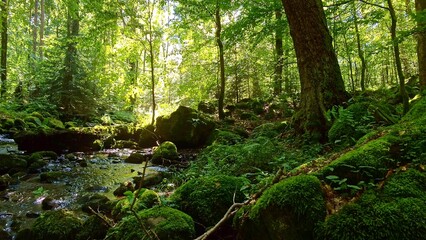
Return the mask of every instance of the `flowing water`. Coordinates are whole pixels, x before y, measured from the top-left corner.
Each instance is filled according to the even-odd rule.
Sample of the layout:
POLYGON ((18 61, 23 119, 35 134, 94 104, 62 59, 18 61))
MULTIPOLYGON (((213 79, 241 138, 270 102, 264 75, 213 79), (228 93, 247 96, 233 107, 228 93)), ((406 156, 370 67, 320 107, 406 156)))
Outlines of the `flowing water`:
MULTIPOLYGON (((67 177, 52 183, 44 183, 40 182, 39 174, 32 174, 22 175, 17 182, 13 183, 4 191, 0 192, 0 239, 3 239, 1 233, 7 235, 14 236, 19 229, 30 227, 37 217, 42 212, 41 203, 43 199, 47 196, 54 199, 55 206, 59 209, 63 208, 76 211, 80 211, 81 205, 77 202, 82 196, 92 193, 99 193, 105 195, 111 199, 115 198, 112 193, 120 184, 128 181, 132 181, 134 176, 143 171, 143 164, 125 164, 123 160, 135 150, 124 149, 119 150, 107 150, 90 154, 78 153, 74 155, 87 163, 86 167, 80 166, 79 161, 68 161, 63 155, 51 161, 42 171, 58 171, 65 172, 67 177)), ((0 153, 18 153, 17 148, 12 139, 8 139, 6 135, 0 135, 0 153)), ((155 173, 157 171, 164 171, 168 169, 157 166, 150 166, 147 170, 147 175, 155 173)), ((148 148, 145 153, 150 154, 148 148)))

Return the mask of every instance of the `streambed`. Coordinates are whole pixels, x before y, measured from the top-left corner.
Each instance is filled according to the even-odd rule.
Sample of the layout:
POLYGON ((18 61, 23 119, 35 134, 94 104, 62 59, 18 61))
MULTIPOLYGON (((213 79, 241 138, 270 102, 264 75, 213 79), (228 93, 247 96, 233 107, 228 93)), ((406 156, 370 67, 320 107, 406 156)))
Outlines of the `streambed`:
MULTIPOLYGON (((54 199, 54 204, 56 209, 68 209, 83 214, 80 210, 82 205, 78 200, 88 194, 98 193, 106 196, 111 199, 114 199, 113 192, 120 184, 129 181, 133 181, 133 177, 137 176, 138 172, 142 172, 144 164, 135 164, 125 163, 124 159, 136 150, 129 149, 110 149, 93 153, 75 153, 76 156, 85 162, 84 167, 77 161, 70 161, 65 159, 64 155, 60 155, 57 159, 50 160, 47 166, 43 168, 43 172, 55 171, 64 172, 66 177, 60 179, 51 183, 40 182, 40 174, 27 174, 20 177, 18 181, 13 183, 5 190, 0 192, 0 239, 7 239, 14 236, 19 230, 29 227, 42 212, 42 202, 45 197, 49 197, 54 199)), ((12 141, 3 136, 0 139, 0 152, 7 153, 18 153, 17 147, 12 141)), ((149 166, 146 172, 146 176, 162 171, 168 171, 168 169, 161 166, 149 166)), ((138 152, 150 154, 150 149, 146 149, 138 152)))

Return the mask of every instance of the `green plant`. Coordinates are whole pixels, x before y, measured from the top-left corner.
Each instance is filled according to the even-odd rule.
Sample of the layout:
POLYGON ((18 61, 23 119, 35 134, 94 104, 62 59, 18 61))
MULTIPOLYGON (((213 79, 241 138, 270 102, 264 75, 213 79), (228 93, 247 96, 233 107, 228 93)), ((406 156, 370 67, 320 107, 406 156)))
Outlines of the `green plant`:
POLYGON ((32 192, 36 197, 47 196, 48 194, 48 190, 44 189, 42 186, 38 188, 32 192))

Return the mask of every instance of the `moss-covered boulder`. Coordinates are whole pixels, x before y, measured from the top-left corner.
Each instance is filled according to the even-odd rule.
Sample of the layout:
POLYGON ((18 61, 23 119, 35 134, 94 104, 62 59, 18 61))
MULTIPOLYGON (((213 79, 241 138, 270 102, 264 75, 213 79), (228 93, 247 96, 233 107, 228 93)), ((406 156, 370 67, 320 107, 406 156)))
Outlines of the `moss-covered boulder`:
POLYGON ((54 129, 58 129, 60 130, 65 129, 65 126, 61 120, 54 118, 47 118, 47 126, 54 129))
POLYGON ((48 160, 56 160, 58 157, 57 153, 56 153, 52 151, 39 151, 31 154, 28 160, 29 165, 30 164, 38 160, 43 160, 41 159, 48 160))
MULTIPOLYGON (((143 188, 139 190, 139 194, 137 198, 133 207, 133 210, 138 212, 139 211, 151 208, 157 206, 161 205, 160 197, 155 191, 143 188)), ((121 199, 117 202, 115 204, 113 208, 112 213, 115 219, 120 219, 126 215, 130 212, 130 208, 134 200, 134 198, 138 191, 131 192, 126 192, 126 197, 121 199)))
POLYGON ((362 240, 366 239, 373 240, 397 240, 401 239, 408 240, 414 240, 423 239, 426 234, 426 203, 425 199, 413 198, 397 198, 390 201, 386 201, 377 197, 373 194, 368 194, 363 196, 361 200, 356 203, 351 203, 343 207, 338 213, 331 215, 317 231, 317 239, 338 240, 362 240))
POLYGON ((27 166, 27 161, 25 157, 24 156, 7 154, 0 154, 0 174, 7 174, 5 173, 13 174, 21 171, 25 171, 25 170, 27 166))
POLYGON ((175 112, 168 116, 161 116, 156 119, 156 127, 155 132, 162 140, 166 141, 170 141, 174 143, 179 147, 198 147, 204 145, 215 127, 215 123, 209 118, 193 109, 184 106, 180 106, 175 112))
POLYGON ((200 101, 197 107, 198 111, 209 114, 214 114, 216 111, 216 104, 212 102, 210 102, 200 101))
POLYGON ((204 177, 193 179, 189 181, 177 189, 170 198, 171 201, 178 206, 178 208, 193 217, 195 221, 200 223, 207 227, 215 225, 224 215, 230 206, 235 202, 240 202, 244 201, 245 197, 241 191, 241 187, 248 183, 247 178, 219 175, 218 176, 204 177))
POLYGON ((113 205, 109 199, 109 198, 103 195, 99 194, 89 194, 82 197, 78 200, 78 203, 82 204, 82 210, 87 213, 92 214, 93 214, 92 210, 99 212, 103 214, 109 214, 112 210, 114 206, 113 205))
POLYGON ((166 165, 172 164, 174 162, 178 160, 179 157, 176 146, 173 142, 167 141, 162 143, 156 148, 154 148, 152 157, 151 161, 155 164, 166 165))
POLYGON ((108 231, 109 227, 102 219, 97 216, 93 215, 92 215, 84 222, 82 226, 82 230, 77 234, 76 239, 77 240, 99 239, 104 239, 108 231))
POLYGON ((320 182, 316 177, 307 175, 299 175, 301 176, 292 177, 274 185, 264 193, 254 206, 245 214, 240 213, 236 216, 240 218, 235 220, 240 225, 238 239, 266 239, 305 240, 314 239, 314 230, 316 225, 324 220, 326 215, 326 205, 320 182))
POLYGON ((54 130, 52 129, 48 131, 23 131, 18 133, 14 135, 14 139, 18 146, 19 150, 25 151, 29 153, 40 151, 52 151, 60 153, 66 150, 70 152, 83 152, 90 151, 94 149, 94 143, 96 140, 101 138, 97 132, 91 131, 81 131, 72 129, 64 130, 54 130))
POLYGON ((10 184, 13 180, 11 176, 9 174, 5 174, 0 176, 0 191, 2 191, 6 189, 10 184))
POLYGON ((48 183, 52 183, 65 180, 73 176, 72 175, 70 172, 54 171, 50 171, 52 172, 45 172, 40 174, 40 182, 48 183))
POLYGON ((184 240, 193 239, 195 236, 194 223, 191 217, 181 211, 168 207, 155 207, 150 209, 138 212, 139 221, 135 216, 129 216, 123 219, 114 227, 109 230, 107 235, 107 239, 116 240, 154 239, 167 240, 184 240), (141 223, 144 225, 147 232, 141 227, 141 223))
POLYGON ((127 157, 124 161, 127 163, 140 164, 144 162, 145 161, 147 161, 147 156, 143 155, 145 154, 139 153, 135 152, 137 153, 133 153, 127 157))
POLYGON ((133 183, 135 184, 135 188, 148 187, 150 187, 158 184, 161 183, 166 176, 167 174, 163 172, 159 172, 155 171, 156 172, 151 172, 145 175, 143 182, 141 182, 142 178, 140 175, 133 177, 133 183))
POLYGON ((82 221, 78 218, 71 212, 62 210, 56 211, 48 211, 44 213, 37 219, 32 227, 33 237, 34 240, 58 239, 65 240, 74 240, 81 229, 82 225, 82 221))
POLYGON ((157 145, 156 143, 158 139, 155 133, 155 126, 153 125, 149 125, 147 126, 146 126, 139 128, 137 132, 138 136, 138 140, 137 140, 139 147, 143 148, 147 148, 152 147, 157 145))

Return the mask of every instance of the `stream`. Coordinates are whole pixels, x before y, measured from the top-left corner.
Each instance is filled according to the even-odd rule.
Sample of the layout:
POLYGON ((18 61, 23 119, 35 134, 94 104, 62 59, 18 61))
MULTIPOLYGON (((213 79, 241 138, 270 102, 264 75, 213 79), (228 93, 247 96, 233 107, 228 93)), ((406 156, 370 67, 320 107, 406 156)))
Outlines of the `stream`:
MULTIPOLYGON (((133 181, 133 177, 137 175, 138 172, 142 172, 144 164, 135 164, 125 163, 124 159, 137 150, 125 149, 108 149, 103 151, 91 153, 75 153, 76 156, 87 163, 87 165, 81 166, 78 161, 68 161, 63 154, 56 159, 50 160, 47 166, 42 169, 43 172, 54 171, 66 172, 66 178, 52 183, 46 183, 40 182, 40 174, 28 174, 21 176, 17 182, 13 182, 6 190, 0 192, 0 239, 14 239, 15 234, 21 229, 28 228, 32 225, 35 220, 43 211, 41 205, 43 199, 47 196, 54 199, 55 209, 66 209, 74 211, 81 215, 81 205, 77 202, 80 198, 88 194, 98 193, 106 196, 110 199, 114 199, 113 191, 122 183, 129 181, 133 181)), ((18 149, 13 140, 4 135, 0 135, 0 153, 15 153, 19 154, 18 149)), ((146 176, 161 171, 166 171, 169 169, 159 166, 148 166, 146 176)), ((151 149, 145 149, 139 152, 146 154, 150 154, 151 149)))

